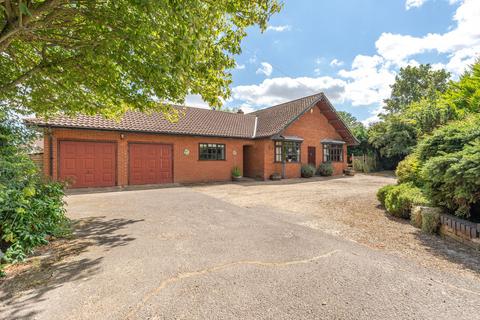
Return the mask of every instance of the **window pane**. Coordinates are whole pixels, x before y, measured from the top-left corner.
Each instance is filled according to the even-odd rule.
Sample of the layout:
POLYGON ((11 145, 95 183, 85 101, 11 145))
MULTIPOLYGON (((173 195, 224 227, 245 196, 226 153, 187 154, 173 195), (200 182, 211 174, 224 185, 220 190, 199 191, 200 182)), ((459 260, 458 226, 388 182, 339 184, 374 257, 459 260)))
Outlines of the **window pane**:
POLYGON ((225 160, 225 145, 223 144, 208 143, 208 144, 204 143, 200 143, 199 146, 199 159, 202 160, 225 160))
POLYGON ((323 157, 325 162, 332 161, 336 162, 340 162, 343 161, 343 145, 339 144, 324 144, 323 147, 324 155, 323 157))
POLYGON ((225 145, 218 145, 217 148, 217 160, 225 160, 225 145))

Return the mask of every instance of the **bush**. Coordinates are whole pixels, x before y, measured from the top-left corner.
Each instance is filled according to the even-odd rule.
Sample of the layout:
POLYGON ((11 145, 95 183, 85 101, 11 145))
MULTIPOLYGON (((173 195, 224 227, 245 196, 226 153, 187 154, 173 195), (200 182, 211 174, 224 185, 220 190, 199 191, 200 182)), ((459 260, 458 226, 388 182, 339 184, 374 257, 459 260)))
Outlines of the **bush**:
POLYGON ((426 211, 422 213, 422 219, 421 228, 424 232, 432 234, 437 233, 440 223, 440 214, 436 212, 432 212, 426 211))
POLYGON ((331 163, 332 162, 325 162, 321 164, 320 165, 318 168, 316 173, 319 175, 324 176, 331 176, 333 173, 333 167, 331 163))
POLYGON ((301 170, 301 176, 305 178, 309 178, 314 176, 315 174, 315 167, 311 165, 307 164, 308 165, 302 165, 301 170))
POLYGON ((417 148, 419 159, 422 161, 427 161, 428 159, 450 153, 454 153, 462 150, 467 145, 471 143, 471 142, 480 138, 480 115, 473 115, 461 120, 452 122, 435 130, 431 135, 424 138, 419 144, 417 148))
POLYGON ((0 236, 2 248, 7 250, 0 262, 0 274, 4 262, 11 263, 23 260, 37 246, 47 243, 46 236, 59 236, 68 232, 68 221, 65 215, 63 198, 64 194, 63 185, 56 182, 45 181, 35 165, 27 155, 23 146, 27 143, 29 133, 0 111, 0 236))
POLYGON ((403 183, 405 184, 400 184, 393 187, 386 193, 385 200, 385 207, 388 212, 394 216, 404 218, 410 218, 410 211, 414 205, 424 205, 428 204, 428 201, 422 193, 421 189, 415 186, 411 183, 403 183))
POLYGON ((456 152, 446 154, 429 159, 425 164, 422 170, 422 177, 425 182, 424 187, 426 193, 435 205, 443 206, 455 212, 456 216, 468 218, 472 207, 480 202, 480 137, 475 140, 461 150, 456 152))
POLYGON ((385 207, 385 200, 386 196, 390 190, 396 186, 397 185, 388 185, 381 187, 377 192, 377 198, 381 204, 381 205, 385 207))
POLYGON ((421 163, 416 153, 412 153, 399 163, 396 169, 396 175, 398 179, 399 184, 407 182, 411 182, 417 186, 421 185, 420 171, 421 167, 421 163))

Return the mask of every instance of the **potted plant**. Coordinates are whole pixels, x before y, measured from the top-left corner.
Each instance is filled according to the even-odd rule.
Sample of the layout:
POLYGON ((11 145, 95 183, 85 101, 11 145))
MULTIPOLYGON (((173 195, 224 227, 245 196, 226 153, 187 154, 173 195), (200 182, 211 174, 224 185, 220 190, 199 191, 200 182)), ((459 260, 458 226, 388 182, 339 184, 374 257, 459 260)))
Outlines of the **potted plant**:
POLYGON ((242 177, 240 168, 236 166, 232 168, 232 180, 235 181, 240 181, 242 177))
POLYGON ((274 181, 282 180, 280 179, 282 178, 280 173, 274 172, 274 173, 270 175, 270 179, 274 181))

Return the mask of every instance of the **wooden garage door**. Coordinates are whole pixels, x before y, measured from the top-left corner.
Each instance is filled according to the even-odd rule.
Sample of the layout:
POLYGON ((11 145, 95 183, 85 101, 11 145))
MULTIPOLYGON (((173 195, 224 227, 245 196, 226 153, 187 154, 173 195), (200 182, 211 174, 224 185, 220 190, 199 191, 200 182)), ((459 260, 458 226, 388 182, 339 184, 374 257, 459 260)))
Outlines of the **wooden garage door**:
POLYGON ((72 141, 61 141, 59 145, 59 178, 63 180, 68 180, 73 184, 69 185, 74 188, 87 187, 102 187, 115 186, 116 182, 116 144, 107 142, 94 142, 72 141))
POLYGON ((148 184, 154 184, 173 183, 173 154, 171 145, 157 144, 131 143, 129 146, 129 184, 133 185, 148 184))

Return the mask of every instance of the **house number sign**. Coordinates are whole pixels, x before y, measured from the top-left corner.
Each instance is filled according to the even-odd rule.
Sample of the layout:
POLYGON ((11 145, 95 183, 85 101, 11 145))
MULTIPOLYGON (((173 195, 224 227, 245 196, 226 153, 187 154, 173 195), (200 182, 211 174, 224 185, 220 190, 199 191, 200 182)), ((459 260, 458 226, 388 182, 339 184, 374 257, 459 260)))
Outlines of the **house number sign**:
POLYGON ((190 154, 190 150, 186 148, 185 148, 183 153, 184 153, 185 156, 188 156, 190 154))

